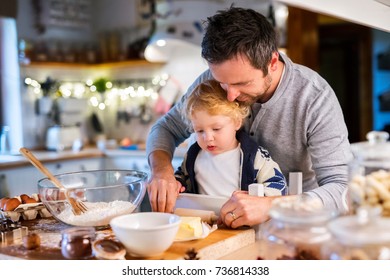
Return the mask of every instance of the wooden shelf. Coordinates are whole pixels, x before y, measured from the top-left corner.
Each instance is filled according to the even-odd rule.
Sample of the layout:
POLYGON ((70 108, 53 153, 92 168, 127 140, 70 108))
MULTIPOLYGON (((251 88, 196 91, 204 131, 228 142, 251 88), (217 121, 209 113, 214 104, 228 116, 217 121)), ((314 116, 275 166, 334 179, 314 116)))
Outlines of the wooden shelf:
POLYGON ((40 68, 45 67, 45 68, 49 67, 58 68, 104 68, 123 67, 127 67, 160 66, 165 64, 163 63, 153 63, 142 59, 137 60, 132 60, 112 62, 100 63, 93 64, 83 63, 77 63, 55 62, 32 62, 29 64, 21 64, 20 67, 25 68, 40 68))

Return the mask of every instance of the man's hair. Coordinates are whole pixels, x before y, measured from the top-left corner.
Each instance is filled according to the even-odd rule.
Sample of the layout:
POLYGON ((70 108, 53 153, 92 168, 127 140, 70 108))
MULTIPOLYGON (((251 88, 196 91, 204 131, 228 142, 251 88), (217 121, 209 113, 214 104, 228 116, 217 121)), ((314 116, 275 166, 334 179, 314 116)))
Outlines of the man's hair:
POLYGON ((249 113, 249 108, 250 107, 236 101, 229 101, 226 96, 226 91, 221 87, 220 83, 214 80, 206 80, 197 86, 189 96, 185 99, 183 107, 183 111, 184 121, 192 128, 191 121, 192 117, 195 112, 203 110, 212 115, 222 115, 227 116, 231 118, 235 121, 240 121, 244 119, 249 113))
POLYGON ((208 17, 205 23, 206 27, 206 31, 202 41, 202 57, 212 64, 217 64, 233 58, 240 54, 246 56, 254 68, 262 70, 266 76, 269 73, 267 69, 273 53, 277 51, 277 36, 274 28, 265 16, 251 9, 247 9, 235 7, 231 7, 226 10, 218 11, 215 15, 208 17))

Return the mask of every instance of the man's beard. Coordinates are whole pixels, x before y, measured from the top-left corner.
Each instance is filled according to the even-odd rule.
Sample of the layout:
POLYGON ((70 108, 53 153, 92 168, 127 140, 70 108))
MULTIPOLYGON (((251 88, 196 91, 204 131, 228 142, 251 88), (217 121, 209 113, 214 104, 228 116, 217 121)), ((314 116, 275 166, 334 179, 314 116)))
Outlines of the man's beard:
POLYGON ((250 106, 258 102, 261 103, 265 103, 261 100, 267 99, 265 100, 269 100, 269 98, 267 98, 269 93, 266 91, 268 91, 270 87, 272 82, 272 78, 271 75, 267 74, 267 75, 265 78, 265 82, 263 90, 259 93, 254 96, 243 94, 246 98, 247 96, 247 100, 243 101, 236 100, 239 102, 239 103, 248 106, 250 106))

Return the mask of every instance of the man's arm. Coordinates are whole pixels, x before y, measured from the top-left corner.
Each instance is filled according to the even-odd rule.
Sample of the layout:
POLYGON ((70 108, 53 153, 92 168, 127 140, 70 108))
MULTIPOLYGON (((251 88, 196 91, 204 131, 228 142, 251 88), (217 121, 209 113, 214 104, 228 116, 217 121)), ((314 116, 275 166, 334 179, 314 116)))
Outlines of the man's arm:
POLYGON ((190 86, 187 92, 177 104, 166 114, 157 121, 153 126, 148 136, 146 150, 148 157, 149 165, 151 169, 151 175, 148 186, 148 192, 151 205, 153 211, 168 212, 172 212, 176 199, 182 185, 174 178, 174 171, 171 162, 175 148, 182 142, 189 137, 191 133, 182 118, 181 110, 183 99, 192 92, 195 87, 204 80, 212 78, 208 70, 206 71, 190 86))
POLYGON ((153 211, 166 212, 172 212, 176 201, 177 196, 179 193, 182 185, 178 182, 174 176, 174 170, 171 163, 171 156, 165 151, 158 150, 153 152, 149 156, 149 163, 151 170, 151 177, 149 181, 148 188, 148 193, 150 201, 151 206, 153 211))

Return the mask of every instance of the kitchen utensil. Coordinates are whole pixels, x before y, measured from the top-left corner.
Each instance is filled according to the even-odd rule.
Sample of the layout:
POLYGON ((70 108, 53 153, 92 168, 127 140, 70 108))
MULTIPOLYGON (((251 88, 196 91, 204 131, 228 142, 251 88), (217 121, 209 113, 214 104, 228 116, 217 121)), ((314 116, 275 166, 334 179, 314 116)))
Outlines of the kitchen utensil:
POLYGON ((52 181, 48 178, 44 178, 38 181, 38 190, 41 201, 55 218, 65 224, 73 226, 91 226, 101 229, 109 227, 110 220, 118 216, 128 214, 137 211, 146 194, 147 173, 135 170, 94 170, 57 174, 55 176, 65 188, 70 189, 74 195, 81 199, 88 208, 88 211, 82 215, 74 215, 62 191, 56 187, 52 181))
POLYGON ((223 204, 228 201, 228 197, 215 196, 209 195, 196 194, 188 193, 182 193, 177 197, 175 208, 185 208, 190 209, 205 210, 214 211, 218 215, 223 204))
POLYGON ((20 152, 39 170, 51 180, 57 188, 64 190, 65 196, 67 200, 70 204, 72 208, 72 210, 75 215, 80 215, 88 210, 86 206, 82 201, 71 196, 72 191, 71 190, 67 190, 61 183, 34 155, 27 149, 22 147, 21 149, 20 147, 20 152))
POLYGON ((172 244, 179 228, 180 218, 178 215, 168 213, 152 212, 139 212, 141 213, 136 213, 117 217, 111 220, 110 224, 115 235, 122 243, 126 248, 130 255, 141 257, 146 257, 160 255, 169 248, 172 244))

